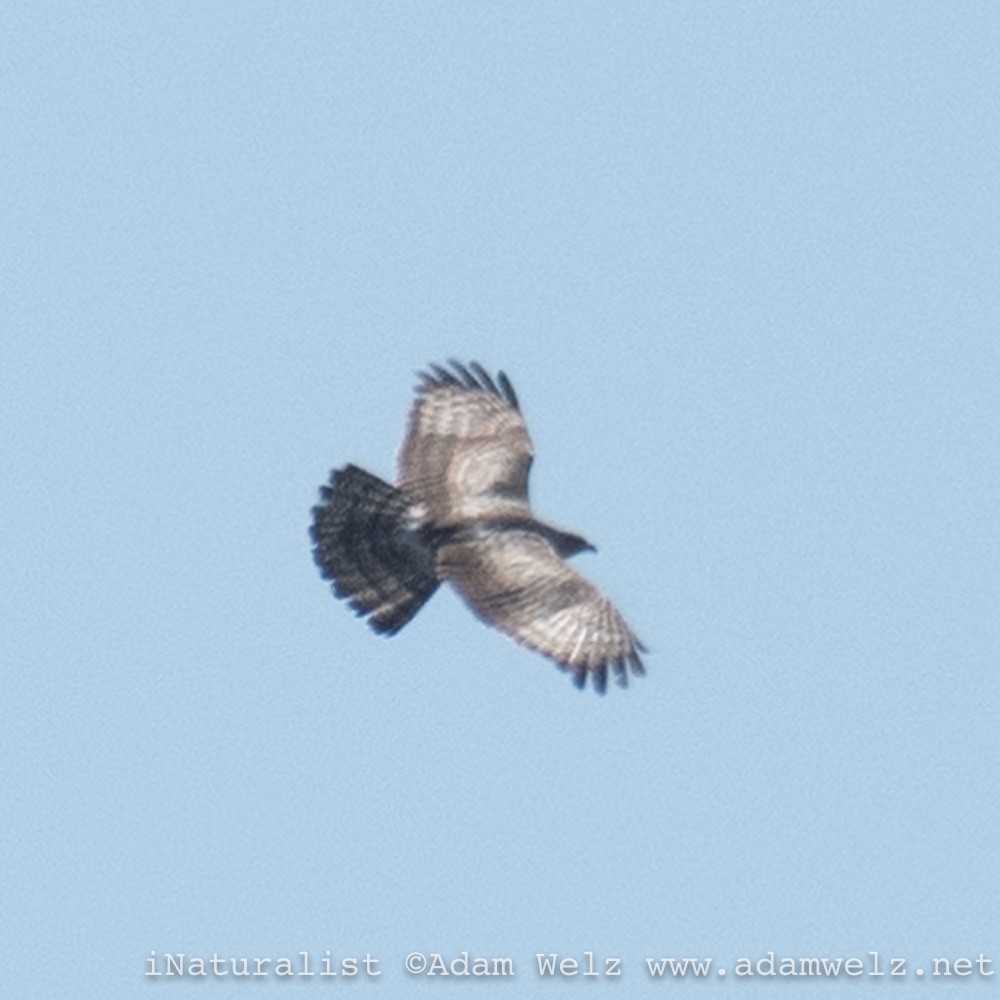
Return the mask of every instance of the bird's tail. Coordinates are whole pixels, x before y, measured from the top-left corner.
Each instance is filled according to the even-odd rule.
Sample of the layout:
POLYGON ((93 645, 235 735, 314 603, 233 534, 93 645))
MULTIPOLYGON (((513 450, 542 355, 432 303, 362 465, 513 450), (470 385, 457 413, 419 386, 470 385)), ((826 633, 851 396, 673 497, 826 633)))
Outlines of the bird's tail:
POLYGON ((330 580, 335 596, 346 599, 358 615, 370 615, 369 624, 376 632, 394 634, 407 624, 438 587, 434 549, 414 531, 409 521, 409 506, 402 491, 352 464, 331 473, 330 484, 320 488, 321 502, 313 508, 311 531, 314 559, 324 578, 330 580))

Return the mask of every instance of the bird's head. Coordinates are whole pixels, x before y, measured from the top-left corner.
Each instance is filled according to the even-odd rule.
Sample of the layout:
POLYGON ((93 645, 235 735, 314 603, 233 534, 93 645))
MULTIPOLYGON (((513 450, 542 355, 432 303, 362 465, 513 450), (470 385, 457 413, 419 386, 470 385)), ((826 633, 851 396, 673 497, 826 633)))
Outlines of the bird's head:
POLYGON ((549 539, 561 557, 568 558, 585 551, 592 551, 596 552, 596 548, 584 538, 576 534, 549 527, 547 532, 549 539))

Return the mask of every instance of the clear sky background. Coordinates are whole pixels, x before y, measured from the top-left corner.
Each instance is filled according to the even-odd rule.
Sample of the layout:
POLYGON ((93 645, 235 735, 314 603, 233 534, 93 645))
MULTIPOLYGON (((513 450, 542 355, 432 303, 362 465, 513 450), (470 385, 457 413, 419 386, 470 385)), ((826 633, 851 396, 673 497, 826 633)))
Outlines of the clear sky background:
MULTIPOLYGON (((679 986, 649 979, 644 957, 714 957, 712 977, 682 987, 693 996, 766 995, 780 987, 733 976, 738 957, 905 956, 907 995, 996 995, 1000 978, 916 979, 934 956, 1000 958, 1000 737, 997 668, 1000 645, 1000 7, 991 3, 5 3, 0 10, 0 361, 2 632, 0 884, 4 995, 85 997, 287 995, 281 982, 144 980, 150 950, 201 956, 376 955, 381 980, 297 980, 294 995, 659 997, 679 986), (506 370, 519 393, 537 450, 531 493, 537 512, 598 544, 576 564, 613 597, 650 648, 647 676, 602 698, 480 624, 447 588, 395 639, 378 638, 333 598, 311 562, 308 512, 330 468, 350 460, 390 478, 418 367, 453 356, 506 370), (515 981, 449 983, 406 976, 402 959, 411 951, 513 957, 515 981), (621 957, 622 979, 544 981, 534 971, 536 952, 580 956, 621 957)), ((799 998, 894 989, 888 978, 779 984, 799 998)))

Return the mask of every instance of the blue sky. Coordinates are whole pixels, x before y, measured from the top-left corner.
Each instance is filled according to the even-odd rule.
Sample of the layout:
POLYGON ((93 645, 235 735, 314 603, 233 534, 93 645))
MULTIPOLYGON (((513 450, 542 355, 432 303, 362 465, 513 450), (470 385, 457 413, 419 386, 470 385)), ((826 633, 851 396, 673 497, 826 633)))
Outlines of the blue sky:
MULTIPOLYGON (((4 428, 0 555, 9 572, 0 627, 3 974, 13 996, 185 996, 289 989, 277 980, 144 979, 148 955, 378 957, 380 979, 297 980, 309 993, 570 997, 597 990, 647 998, 678 987, 646 973, 645 957, 713 957, 710 977, 682 988, 702 997, 768 988, 733 974, 739 957, 906 957, 905 990, 985 995, 1000 979, 929 977, 933 957, 1000 957, 997 661, 1000 648, 1000 194, 1000 9, 990 3, 501 4, 6 4, 0 14, 0 330, 0 424, 4 428), (399 637, 380 639, 333 600, 310 560, 308 512, 330 468, 350 460, 390 478, 418 367, 453 356, 506 370, 518 392, 537 450, 531 494, 539 515, 584 534, 599 547, 576 564, 613 597, 649 647, 648 676, 601 699, 481 624, 444 588, 399 637), (403 971, 407 953, 512 957, 516 978, 451 985, 403 971), (540 979, 534 955, 584 956, 621 958, 620 980, 540 979)), ((781 984, 801 996, 887 989, 888 976, 781 984)))

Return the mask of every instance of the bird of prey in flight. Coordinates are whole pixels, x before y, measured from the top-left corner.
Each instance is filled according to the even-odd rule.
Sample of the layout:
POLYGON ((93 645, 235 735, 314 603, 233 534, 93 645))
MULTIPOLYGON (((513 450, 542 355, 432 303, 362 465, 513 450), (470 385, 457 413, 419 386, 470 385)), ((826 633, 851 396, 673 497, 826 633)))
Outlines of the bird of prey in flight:
POLYGON ((311 515, 314 560, 338 598, 343 598, 376 632, 393 635, 411 620, 443 580, 448 580, 480 619, 571 672, 576 686, 583 688, 589 675, 596 691, 604 693, 610 669, 621 686, 627 685, 628 672, 643 675, 642 644, 609 599, 567 562, 568 557, 593 548, 584 538, 535 519, 528 501, 528 477, 534 451, 514 388, 503 372, 493 378, 480 364, 449 361, 449 367, 431 365, 421 374, 400 452, 395 486, 351 464, 332 472, 311 515))

